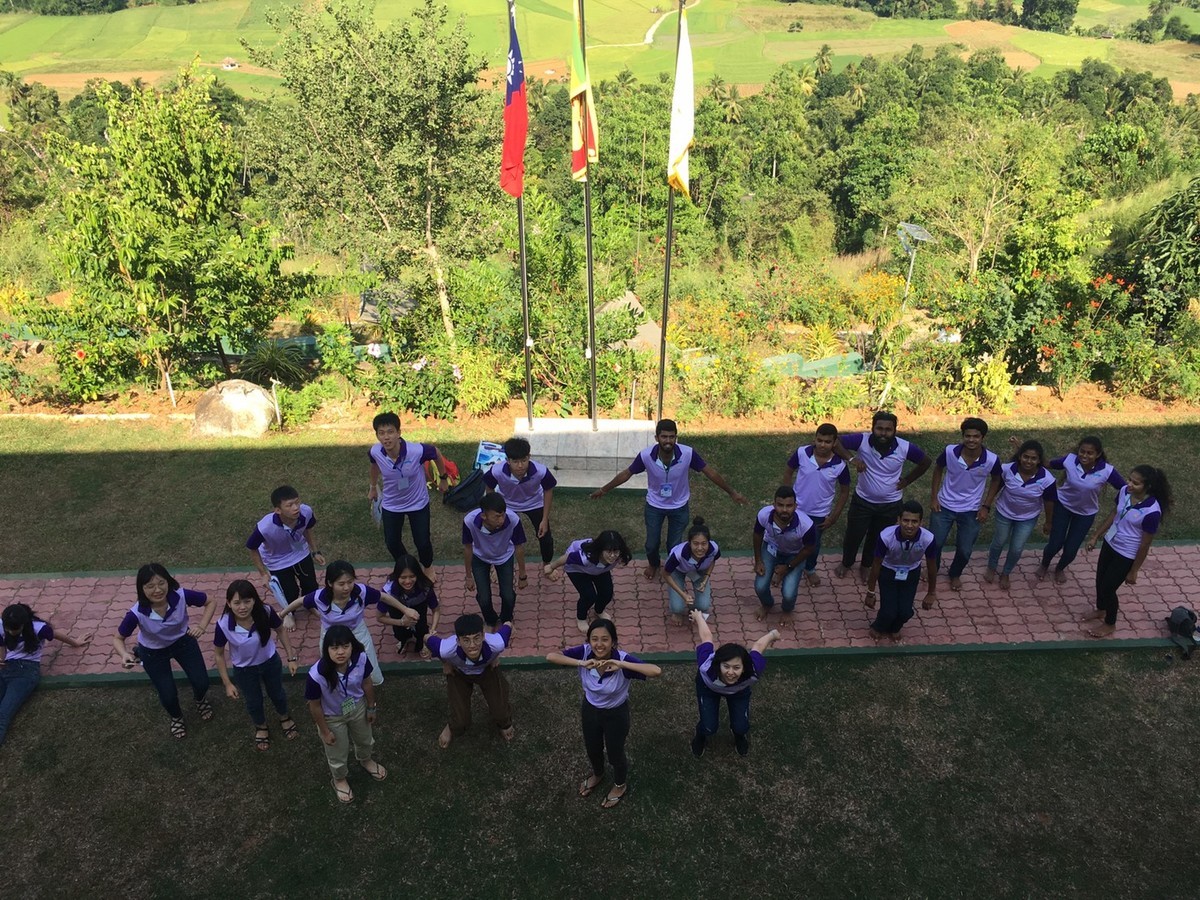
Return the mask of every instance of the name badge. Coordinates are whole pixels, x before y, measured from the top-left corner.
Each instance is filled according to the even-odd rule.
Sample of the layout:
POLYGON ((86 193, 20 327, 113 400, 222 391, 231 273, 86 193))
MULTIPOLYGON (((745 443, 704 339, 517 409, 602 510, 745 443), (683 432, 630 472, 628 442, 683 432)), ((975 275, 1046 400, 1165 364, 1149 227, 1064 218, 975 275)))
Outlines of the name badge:
POLYGON ((1111 545, 1117 534, 1118 528, 1118 524, 1115 520, 1114 522, 1105 533, 1104 540, 1111 545))
POLYGON ((673 496, 673 486, 668 482, 664 482, 660 488, 660 498, 669 499, 673 496))
POLYGON ((895 570, 895 580, 907 580, 908 577, 911 570, 909 567, 900 567, 895 570))
POLYGON ((357 705, 357 701, 353 698, 347 698, 341 702, 341 715, 346 716, 353 714, 357 705))
POLYGON ((764 543, 764 548, 768 554, 773 557, 777 556, 777 549, 775 545, 768 543, 764 543))
POLYGON ((404 490, 408 489, 410 485, 410 481, 408 477, 401 475, 397 480, 397 485, 400 490, 404 490))

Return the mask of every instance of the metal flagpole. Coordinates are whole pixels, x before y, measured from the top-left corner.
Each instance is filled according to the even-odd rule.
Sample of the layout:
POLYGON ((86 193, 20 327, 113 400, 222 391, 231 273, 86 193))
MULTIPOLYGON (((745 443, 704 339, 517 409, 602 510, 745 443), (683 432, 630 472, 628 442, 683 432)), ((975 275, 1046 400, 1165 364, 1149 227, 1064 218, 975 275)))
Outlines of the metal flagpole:
MULTIPOLYGON (((588 311, 586 356, 589 362, 589 398, 593 432, 598 431, 598 414, 595 333, 595 314, 593 264, 592 218, 590 180, 590 162, 585 149, 584 160, 585 170, 584 188, 585 196, 585 226, 586 278, 588 311)), ((586 30, 584 14, 584 0, 578 0, 580 31, 580 45, 583 64, 586 72, 586 30)), ((591 111, 586 101, 583 105, 582 120, 585 148, 590 128, 589 118, 591 111)))
MULTIPOLYGON (((665 375, 670 285, 670 277, 673 248, 673 214, 675 190, 672 184, 668 183, 668 204, 667 208, 663 298, 660 342, 657 417, 660 421, 663 417, 665 386, 665 375)), ((680 0, 678 14, 676 68, 678 68, 678 58, 685 0, 680 0)))
POLYGON ((528 286, 525 222, 522 196, 517 196, 517 203, 520 277, 524 335, 525 386, 528 428, 533 431, 533 394, 531 357, 532 353, 532 342, 530 332, 530 310, 528 286))

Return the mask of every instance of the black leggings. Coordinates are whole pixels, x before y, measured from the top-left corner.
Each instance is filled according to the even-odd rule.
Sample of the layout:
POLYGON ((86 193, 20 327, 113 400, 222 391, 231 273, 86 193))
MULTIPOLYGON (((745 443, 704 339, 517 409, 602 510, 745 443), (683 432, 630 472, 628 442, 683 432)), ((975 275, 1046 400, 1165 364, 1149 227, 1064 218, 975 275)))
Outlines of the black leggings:
POLYGON ((613 767, 615 784, 622 787, 627 781, 627 760, 625 752, 625 742, 630 729, 631 720, 628 701, 617 707, 604 709, 593 706, 584 698, 581 711, 582 729, 585 747, 594 775, 598 778, 603 778, 605 771, 605 750, 613 767))
POLYGON ((1105 612, 1105 625, 1116 626, 1119 608, 1118 589, 1123 585, 1135 561, 1116 552, 1107 541, 1103 541, 1096 571, 1096 608, 1105 612))
MULTIPOLYGON (((548 528, 545 535, 537 538, 543 564, 548 564, 554 560, 554 542, 552 531, 548 528)), ((544 516, 544 508, 540 508, 524 511, 524 515, 529 518, 532 528, 531 536, 536 536, 544 516)))
POLYGON ((593 609, 597 615, 604 611, 613 598, 614 589, 611 573, 607 572, 598 575, 571 572, 567 575, 579 594, 577 605, 577 619, 586 620, 589 610, 593 609))

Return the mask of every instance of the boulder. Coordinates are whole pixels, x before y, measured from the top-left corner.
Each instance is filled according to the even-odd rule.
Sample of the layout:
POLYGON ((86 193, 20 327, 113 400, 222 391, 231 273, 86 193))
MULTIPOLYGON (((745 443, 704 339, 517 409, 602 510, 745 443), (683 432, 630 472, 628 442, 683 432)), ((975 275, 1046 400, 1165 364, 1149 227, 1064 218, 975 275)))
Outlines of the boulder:
POLYGON ((195 427, 200 433, 217 436, 259 437, 266 433, 276 420, 275 407, 271 393, 258 385, 244 380, 236 379, 219 383, 207 391, 198 402, 195 413, 195 427))

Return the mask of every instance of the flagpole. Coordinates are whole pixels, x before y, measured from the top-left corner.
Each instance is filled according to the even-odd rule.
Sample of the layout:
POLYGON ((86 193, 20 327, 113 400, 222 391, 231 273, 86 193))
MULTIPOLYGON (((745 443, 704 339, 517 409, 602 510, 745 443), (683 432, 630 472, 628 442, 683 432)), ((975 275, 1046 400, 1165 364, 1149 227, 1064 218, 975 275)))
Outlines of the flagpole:
MULTIPOLYGON (((667 209, 663 299, 660 334, 659 372, 658 389, 657 418, 661 420, 663 416, 665 388, 665 375, 671 266, 673 250, 673 213, 675 194, 675 187, 668 182, 668 202, 667 209)), ((683 13, 686 0, 679 0, 679 6, 677 28, 677 49, 676 64, 677 66, 682 31, 683 13)))
POLYGON ((518 196, 516 200, 517 206, 521 294, 524 332, 525 388, 528 426, 530 431, 534 429, 533 416, 532 349, 530 329, 530 309, 528 287, 525 222, 523 203, 523 196, 518 196))
MULTIPOLYGON (((589 362, 589 398, 593 432, 598 431, 598 414, 595 335, 595 316, 593 262, 592 216, 590 181, 590 162, 585 151, 584 157, 585 173, 584 179, 586 276, 588 313, 586 355, 589 362)), ((581 53, 586 72, 586 31, 584 13, 584 0, 577 0, 578 4, 581 53)), ((586 152, 586 135, 590 134, 589 105, 584 103, 582 117, 586 152)))

